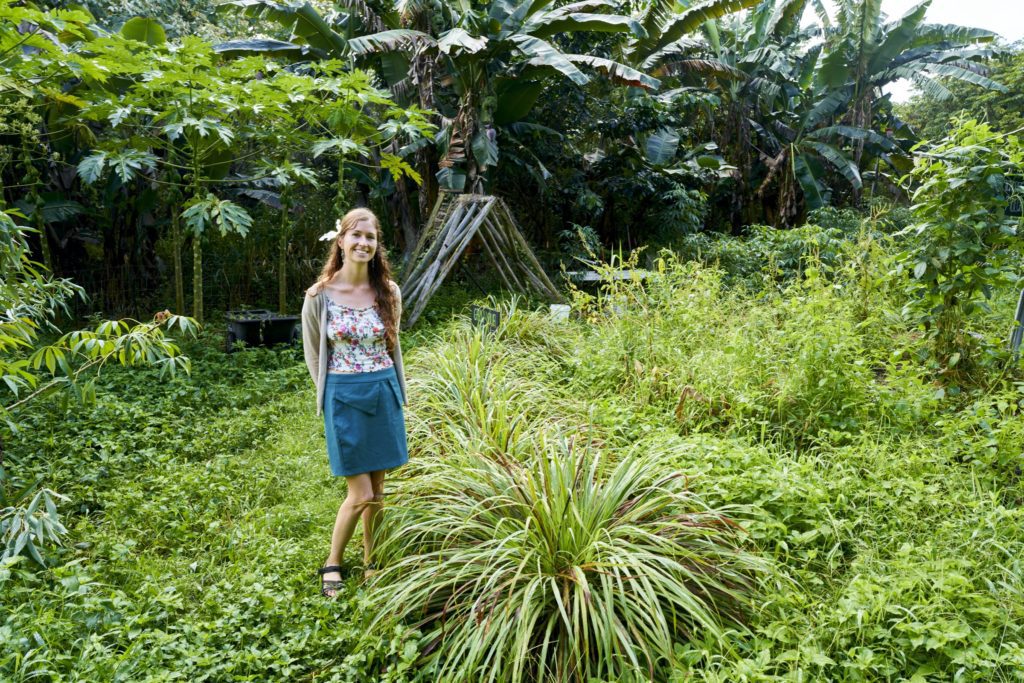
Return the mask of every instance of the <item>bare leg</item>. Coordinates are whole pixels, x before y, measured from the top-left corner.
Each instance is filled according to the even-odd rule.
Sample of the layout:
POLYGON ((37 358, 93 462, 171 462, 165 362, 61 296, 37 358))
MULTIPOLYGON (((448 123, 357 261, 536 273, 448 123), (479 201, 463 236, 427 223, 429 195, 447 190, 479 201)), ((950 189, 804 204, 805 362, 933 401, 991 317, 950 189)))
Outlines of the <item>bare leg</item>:
MULTIPOLYGON (((370 473, 345 477, 348 485, 348 493, 337 514, 331 540, 330 552, 325 565, 340 565, 346 547, 353 534, 357 522, 368 506, 373 504, 374 494, 370 473)), ((331 581, 341 581, 340 573, 332 572, 324 575, 324 580, 331 581)))
POLYGON ((362 514, 363 530, 364 564, 368 566, 374 561, 372 555, 375 531, 379 523, 382 512, 383 490, 385 470, 370 472, 373 497, 373 502, 365 507, 362 514))

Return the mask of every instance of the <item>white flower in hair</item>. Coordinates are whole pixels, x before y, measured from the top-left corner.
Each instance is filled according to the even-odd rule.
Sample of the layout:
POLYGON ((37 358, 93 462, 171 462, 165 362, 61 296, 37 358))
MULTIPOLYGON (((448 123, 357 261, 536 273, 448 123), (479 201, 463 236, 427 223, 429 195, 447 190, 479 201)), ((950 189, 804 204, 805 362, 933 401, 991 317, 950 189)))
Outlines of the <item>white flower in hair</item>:
POLYGON ((341 222, 339 218, 336 222, 336 229, 325 233, 319 237, 319 241, 329 241, 337 238, 340 232, 341 226, 341 222))

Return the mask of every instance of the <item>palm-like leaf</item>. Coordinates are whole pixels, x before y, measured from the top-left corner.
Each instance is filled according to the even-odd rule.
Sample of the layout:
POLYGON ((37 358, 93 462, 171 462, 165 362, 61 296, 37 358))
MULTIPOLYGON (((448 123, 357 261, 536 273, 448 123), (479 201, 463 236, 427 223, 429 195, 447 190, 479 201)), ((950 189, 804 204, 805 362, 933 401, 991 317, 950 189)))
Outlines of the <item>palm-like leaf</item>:
POLYGON ((441 34, 438 39, 437 44, 440 51, 446 54, 450 54, 455 50, 470 54, 473 54, 482 50, 488 45, 488 38, 481 36, 473 36, 463 28, 457 27, 441 34))
POLYGON ((648 31, 648 37, 637 40, 630 48, 630 52, 642 61, 646 57, 684 36, 694 32, 707 22, 744 9, 748 9, 762 2, 762 0, 709 0, 685 10, 681 13, 673 16, 655 32, 648 31))
POLYGON ((306 57, 310 52, 309 46, 271 39, 241 39, 225 41, 212 47, 215 52, 231 57, 252 53, 258 54, 279 55, 294 58, 306 57))
POLYGON ((838 136, 852 140, 863 140, 887 151, 894 151, 898 149, 893 141, 873 130, 841 125, 824 127, 814 131, 807 136, 810 139, 821 141, 828 141, 838 136))
POLYGON ((415 52, 422 48, 436 45, 437 41, 431 36, 423 32, 407 29, 394 29, 350 39, 347 43, 353 55, 364 55, 376 53, 403 52, 415 52))
POLYGON ((247 15, 266 18, 288 28, 292 32, 291 41, 306 44, 319 51, 326 56, 335 57, 345 56, 348 50, 347 42, 343 36, 333 29, 315 9, 307 3, 299 4, 288 4, 271 0, 230 0, 222 4, 242 8, 247 15))
POLYGON ((641 38, 644 34, 641 25, 629 16, 583 13, 573 13, 554 16, 549 15, 541 21, 531 21, 524 26, 523 31, 540 38, 548 38, 559 33, 574 31, 607 32, 631 32, 636 36, 641 38))
POLYGON ((658 73, 663 73, 667 75, 683 76, 692 75, 710 76, 735 80, 747 80, 748 76, 744 71, 722 62, 709 59, 685 59, 665 63, 660 69, 658 73))
POLYGON ((856 165, 839 150, 833 146, 820 142, 812 140, 805 140, 802 145, 812 150, 836 169, 854 187, 859 189, 862 185, 860 173, 856 165))
POLYGON ((509 681, 567 680, 569 670, 580 680, 632 680, 634 674, 666 679, 675 661, 674 644, 698 631, 710 638, 724 637, 723 622, 736 623, 737 607, 763 563, 740 550, 740 529, 685 489, 685 478, 664 470, 657 455, 633 452, 614 465, 591 451, 545 442, 522 463, 475 458, 426 461, 418 480, 421 485, 392 508, 396 533, 381 539, 377 553, 392 564, 377 576, 389 590, 373 592, 378 623, 416 619, 426 633, 424 669, 433 680, 509 681))
POLYGON ((589 82, 589 78, 573 64, 567 55, 561 52, 549 43, 536 37, 522 34, 515 34, 509 37, 520 52, 528 58, 528 64, 540 67, 550 67, 567 77, 578 85, 583 85, 589 82))
POLYGON ((657 89, 660 85, 660 81, 638 70, 613 60, 588 55, 568 54, 566 56, 572 63, 583 64, 601 71, 612 81, 620 84, 649 89, 657 89))

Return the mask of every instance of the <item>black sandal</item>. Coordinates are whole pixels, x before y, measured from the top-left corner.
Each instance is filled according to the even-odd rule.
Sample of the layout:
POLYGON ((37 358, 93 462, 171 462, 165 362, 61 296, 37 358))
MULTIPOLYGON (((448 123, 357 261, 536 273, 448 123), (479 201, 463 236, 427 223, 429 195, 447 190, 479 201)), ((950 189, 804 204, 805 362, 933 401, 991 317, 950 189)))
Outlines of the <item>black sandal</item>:
POLYGON ((338 565, 326 565, 317 570, 321 584, 320 592, 323 597, 332 598, 337 597, 337 593, 344 583, 342 580, 327 580, 322 577, 328 573, 338 573, 340 576, 342 572, 342 567, 338 565), (334 594, 329 594, 332 590, 334 594))

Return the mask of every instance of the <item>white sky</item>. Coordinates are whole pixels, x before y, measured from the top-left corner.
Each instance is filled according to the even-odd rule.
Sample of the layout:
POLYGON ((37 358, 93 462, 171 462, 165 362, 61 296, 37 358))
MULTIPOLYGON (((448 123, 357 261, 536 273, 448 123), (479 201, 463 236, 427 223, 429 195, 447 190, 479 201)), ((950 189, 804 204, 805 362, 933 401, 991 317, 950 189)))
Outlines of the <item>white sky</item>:
MULTIPOLYGON (((956 24, 990 30, 1000 34, 1008 44, 1024 39, 1024 0, 933 0, 926 14, 925 22, 935 24, 956 24)), ((900 18, 910 9, 918 4, 921 0, 882 0, 882 10, 890 21, 900 18)), ((895 101, 901 102, 908 100, 913 91, 911 84, 905 80, 894 84, 890 90, 895 101)), ((817 20, 812 12, 808 20, 817 20)), ((826 0, 827 6, 832 4, 826 0)))

